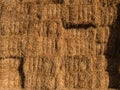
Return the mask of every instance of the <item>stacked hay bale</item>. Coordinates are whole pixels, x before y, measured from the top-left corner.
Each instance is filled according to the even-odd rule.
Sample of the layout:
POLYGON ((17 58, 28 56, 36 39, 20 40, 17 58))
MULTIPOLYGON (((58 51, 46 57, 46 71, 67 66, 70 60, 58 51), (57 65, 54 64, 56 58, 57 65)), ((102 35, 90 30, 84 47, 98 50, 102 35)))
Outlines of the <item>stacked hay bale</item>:
POLYGON ((0 46, 0 90, 19 90, 23 89, 28 90, 94 90, 98 89, 102 90, 106 90, 109 88, 118 88, 119 84, 117 78, 119 75, 115 68, 116 60, 114 60, 112 55, 115 50, 116 44, 115 45, 116 39, 116 29, 114 23, 117 18, 117 5, 119 1, 115 0, 55 0, 0 0, 0 41, 1 39, 0 46), (112 61, 113 65, 109 62, 112 61), (112 71, 114 73, 108 73, 112 71))

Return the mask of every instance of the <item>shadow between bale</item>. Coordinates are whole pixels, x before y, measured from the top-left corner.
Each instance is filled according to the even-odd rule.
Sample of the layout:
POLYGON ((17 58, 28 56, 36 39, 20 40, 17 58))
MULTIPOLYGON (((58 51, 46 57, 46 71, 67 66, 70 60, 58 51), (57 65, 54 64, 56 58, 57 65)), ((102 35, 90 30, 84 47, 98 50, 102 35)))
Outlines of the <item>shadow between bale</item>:
POLYGON ((107 46, 107 49, 105 53, 106 57, 108 61, 107 71, 109 74, 109 88, 119 89, 120 87, 120 69, 119 71, 120 67, 120 3, 118 4, 117 5, 117 17, 115 21, 110 27, 110 34, 107 46))

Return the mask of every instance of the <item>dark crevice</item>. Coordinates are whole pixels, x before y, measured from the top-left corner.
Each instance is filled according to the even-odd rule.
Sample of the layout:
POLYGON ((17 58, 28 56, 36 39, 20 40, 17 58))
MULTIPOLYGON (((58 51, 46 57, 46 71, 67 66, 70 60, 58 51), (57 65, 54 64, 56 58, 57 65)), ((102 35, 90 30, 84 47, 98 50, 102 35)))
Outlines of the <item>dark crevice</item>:
POLYGON ((117 7, 117 17, 115 21, 110 27, 110 34, 107 46, 107 51, 106 49, 105 55, 108 61, 106 62, 108 62, 107 71, 109 74, 109 88, 120 89, 120 70, 119 72, 120 68, 120 4, 118 4, 117 7))
POLYGON ((37 0, 36 2, 37 4, 41 4, 41 0, 37 0))
POLYGON ((3 5, 1 5, 0 8, 0 19, 1 19, 3 11, 3 5))
POLYGON ((46 32, 46 36, 49 37, 50 31, 50 27, 49 29, 50 25, 49 23, 46 23, 47 28, 46 32))
POLYGON ((55 50, 58 51, 58 44, 56 39, 55 42, 55 50))
POLYGON ((6 59, 10 58, 14 59, 18 59, 18 60, 22 58, 18 56, 7 56, 5 57, 0 57, 0 59, 6 59))
POLYGON ((32 4, 30 1, 27 5, 27 10, 28 8, 27 13, 29 16, 31 12, 31 8, 32 4))
POLYGON ((94 28, 96 28, 96 24, 95 26, 93 23, 81 24, 68 23, 64 23, 63 21, 63 27, 66 29, 83 29, 81 28, 86 29, 87 29, 91 27, 94 28))
POLYGON ((21 2, 24 0, 19 0, 21 2))
POLYGON ((41 16, 38 12, 37 15, 36 15, 38 19, 41 19, 41 16))
POLYGON ((24 57, 14 56, 10 56, 6 57, 0 57, 0 61, 2 58, 3 60, 6 59, 11 59, 9 58, 19 60, 19 65, 18 69, 21 80, 21 88, 24 88, 25 86, 25 76, 23 68, 24 61, 24 57))
POLYGON ((63 4, 64 2, 64 0, 53 0, 51 1, 55 4, 63 4))
POLYGON ((23 69, 24 59, 22 56, 20 59, 20 64, 18 68, 19 74, 21 78, 21 88, 24 88, 25 86, 25 74, 23 69))

